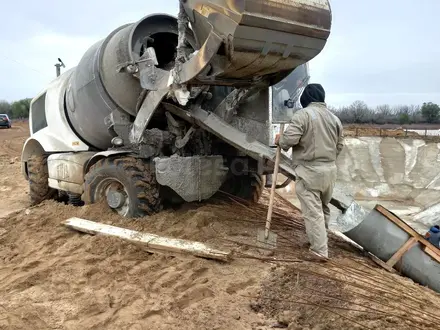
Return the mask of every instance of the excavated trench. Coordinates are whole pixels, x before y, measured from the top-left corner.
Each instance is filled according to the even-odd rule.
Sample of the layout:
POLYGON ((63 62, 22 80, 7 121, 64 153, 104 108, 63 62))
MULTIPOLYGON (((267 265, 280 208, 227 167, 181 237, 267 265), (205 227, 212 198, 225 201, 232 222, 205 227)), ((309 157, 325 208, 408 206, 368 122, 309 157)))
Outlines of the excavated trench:
MULTIPOLYGON (((427 142, 421 139, 407 139, 387 137, 355 137, 346 139, 346 146, 338 159, 338 176, 337 187, 355 197, 358 203, 368 210, 372 209, 377 203, 382 205, 402 218, 416 230, 423 235, 431 225, 438 223, 438 216, 440 209, 440 143, 427 142)), ((278 192, 299 207, 294 190, 294 183, 292 183, 287 187, 278 192)), ((339 212, 333 207, 332 212, 335 218, 339 212)))
MULTIPOLYGON (((249 255, 254 249, 256 230, 264 227, 268 198, 267 189, 258 208, 250 208, 237 203, 222 205, 212 203, 188 204, 174 210, 163 211, 150 218, 133 220, 122 218, 101 205, 78 207, 48 201, 36 207, 28 208, 28 184, 20 174, 20 154, 23 143, 29 133, 27 123, 16 123, 14 128, 5 132, 0 149, 0 188, 3 205, 7 205, 8 214, 0 214, 0 329, 148 329, 274 329, 277 322, 289 329, 436 329, 435 314, 440 305, 438 294, 413 282, 407 278, 386 272, 368 259, 364 258, 351 246, 331 235, 329 240, 332 262, 320 263, 310 260, 303 224, 299 212, 282 203, 277 202, 273 228, 280 235, 275 256, 280 262, 263 262, 259 259, 240 257, 228 264, 191 257, 147 252, 141 248, 117 239, 88 235, 69 230, 60 224, 65 219, 75 216, 144 232, 150 232, 172 237, 202 241, 214 247, 224 249, 234 248, 238 254, 249 255)), ((359 165, 366 163, 354 156, 359 165)), ((367 181, 359 175, 354 180, 367 181)), ((262 260, 272 257, 261 254, 262 260)), ((376 189, 372 183, 368 188, 376 189)))

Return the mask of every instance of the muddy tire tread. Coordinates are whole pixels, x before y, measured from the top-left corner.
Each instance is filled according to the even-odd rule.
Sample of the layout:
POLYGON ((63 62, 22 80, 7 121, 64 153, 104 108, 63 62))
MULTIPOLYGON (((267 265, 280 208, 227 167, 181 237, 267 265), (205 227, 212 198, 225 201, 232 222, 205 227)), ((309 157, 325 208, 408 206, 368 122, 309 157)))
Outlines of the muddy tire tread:
POLYGON ((39 204, 45 200, 51 199, 56 196, 57 190, 49 187, 48 180, 49 176, 48 173, 47 160, 47 156, 43 155, 34 155, 29 158, 27 162, 27 166, 29 182, 29 194, 31 205, 35 205, 39 204))
POLYGON ((94 187, 101 178, 105 177, 106 173, 113 172, 121 173, 121 177, 116 178, 122 181, 129 193, 131 199, 130 204, 131 205, 128 217, 141 217, 151 215, 160 211, 162 207, 159 192, 159 186, 156 180, 154 171, 148 169, 143 160, 132 157, 122 157, 120 158, 106 158, 99 160, 91 166, 88 172, 85 176, 84 190, 83 199, 86 204, 92 204, 99 201, 94 200, 94 187))

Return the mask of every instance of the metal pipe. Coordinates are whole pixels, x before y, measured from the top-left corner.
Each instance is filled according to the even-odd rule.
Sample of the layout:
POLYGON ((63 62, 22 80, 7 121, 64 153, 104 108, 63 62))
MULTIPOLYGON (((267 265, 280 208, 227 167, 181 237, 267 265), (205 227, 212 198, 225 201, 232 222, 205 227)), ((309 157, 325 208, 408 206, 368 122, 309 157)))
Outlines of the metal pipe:
MULTIPOLYGON (((385 262, 389 260, 399 249, 412 236, 381 213, 377 209, 373 209, 362 221, 349 230, 342 233, 346 236, 385 262)), ((440 293, 440 264, 423 250, 423 244, 417 243, 406 252, 403 255, 400 262, 400 269, 402 274, 412 279, 419 284, 426 286, 435 291, 440 293)))
POLYGON ((56 70, 56 77, 59 77, 60 75, 60 66, 62 65, 58 64, 55 64, 56 70))
POLYGON ((56 70, 56 77, 59 77, 61 73, 60 67, 61 69, 61 67, 65 68, 65 64, 63 62, 59 57, 58 59, 58 63, 55 64, 56 70))

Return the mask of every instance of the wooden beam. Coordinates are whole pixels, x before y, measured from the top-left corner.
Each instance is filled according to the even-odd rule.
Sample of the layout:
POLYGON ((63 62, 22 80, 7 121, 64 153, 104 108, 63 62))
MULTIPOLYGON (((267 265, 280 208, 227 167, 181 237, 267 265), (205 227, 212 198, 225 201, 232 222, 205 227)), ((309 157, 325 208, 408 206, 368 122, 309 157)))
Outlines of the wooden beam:
POLYGON ((406 232, 410 235, 414 237, 418 240, 423 240, 422 236, 411 227, 407 224, 401 219, 391 212, 382 206, 380 205, 376 205, 375 209, 406 232))
POLYGON ((374 262, 378 265, 386 270, 391 273, 397 274, 398 273, 394 268, 383 261, 377 257, 373 254, 369 252, 367 252, 366 255, 374 262))
POLYGON ((403 230, 416 239, 423 245, 423 251, 425 252, 438 262, 440 262, 440 249, 433 249, 432 244, 428 241, 421 235, 397 216, 382 206, 380 205, 376 205, 375 209, 403 230))
POLYGON ((425 246, 421 249, 435 260, 440 263, 440 258, 439 249, 434 247, 426 246, 425 246))
POLYGON ((230 253, 213 249, 200 242, 165 237, 149 233, 145 233, 104 224, 91 221, 79 218, 73 217, 63 222, 64 225, 75 230, 93 235, 98 234, 117 237, 128 241, 132 243, 141 245, 151 252, 165 251, 168 252, 190 254, 199 257, 224 261, 229 261, 231 256, 230 253))
POLYGON ((410 237, 395 253, 386 263, 388 266, 393 267, 401 258, 404 254, 416 244, 417 244, 418 240, 414 237, 410 237))

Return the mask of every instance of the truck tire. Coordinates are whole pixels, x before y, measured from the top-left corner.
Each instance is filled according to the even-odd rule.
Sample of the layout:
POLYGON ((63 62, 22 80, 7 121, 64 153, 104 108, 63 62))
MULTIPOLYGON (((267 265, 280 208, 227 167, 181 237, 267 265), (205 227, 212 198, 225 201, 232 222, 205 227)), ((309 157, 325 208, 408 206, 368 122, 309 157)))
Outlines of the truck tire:
POLYGON ((38 156, 33 155, 35 156, 31 156, 27 162, 27 167, 29 182, 29 193, 31 205, 36 205, 46 200, 54 198, 57 194, 57 190, 52 188, 48 186, 48 177, 47 156, 42 155, 38 156))
POLYGON ((140 159, 129 157, 121 158, 104 158, 93 164, 85 177, 83 200, 87 204, 91 204, 96 203, 105 198, 109 206, 122 216, 130 218, 141 217, 153 214, 161 210, 161 202, 159 194, 159 185, 156 180, 154 171, 149 169, 147 164, 140 159))
POLYGON ((264 186, 264 181, 262 175, 255 173, 250 173, 246 175, 231 175, 227 180, 222 186, 220 190, 238 197, 245 200, 255 203, 258 203, 262 194, 264 186))

